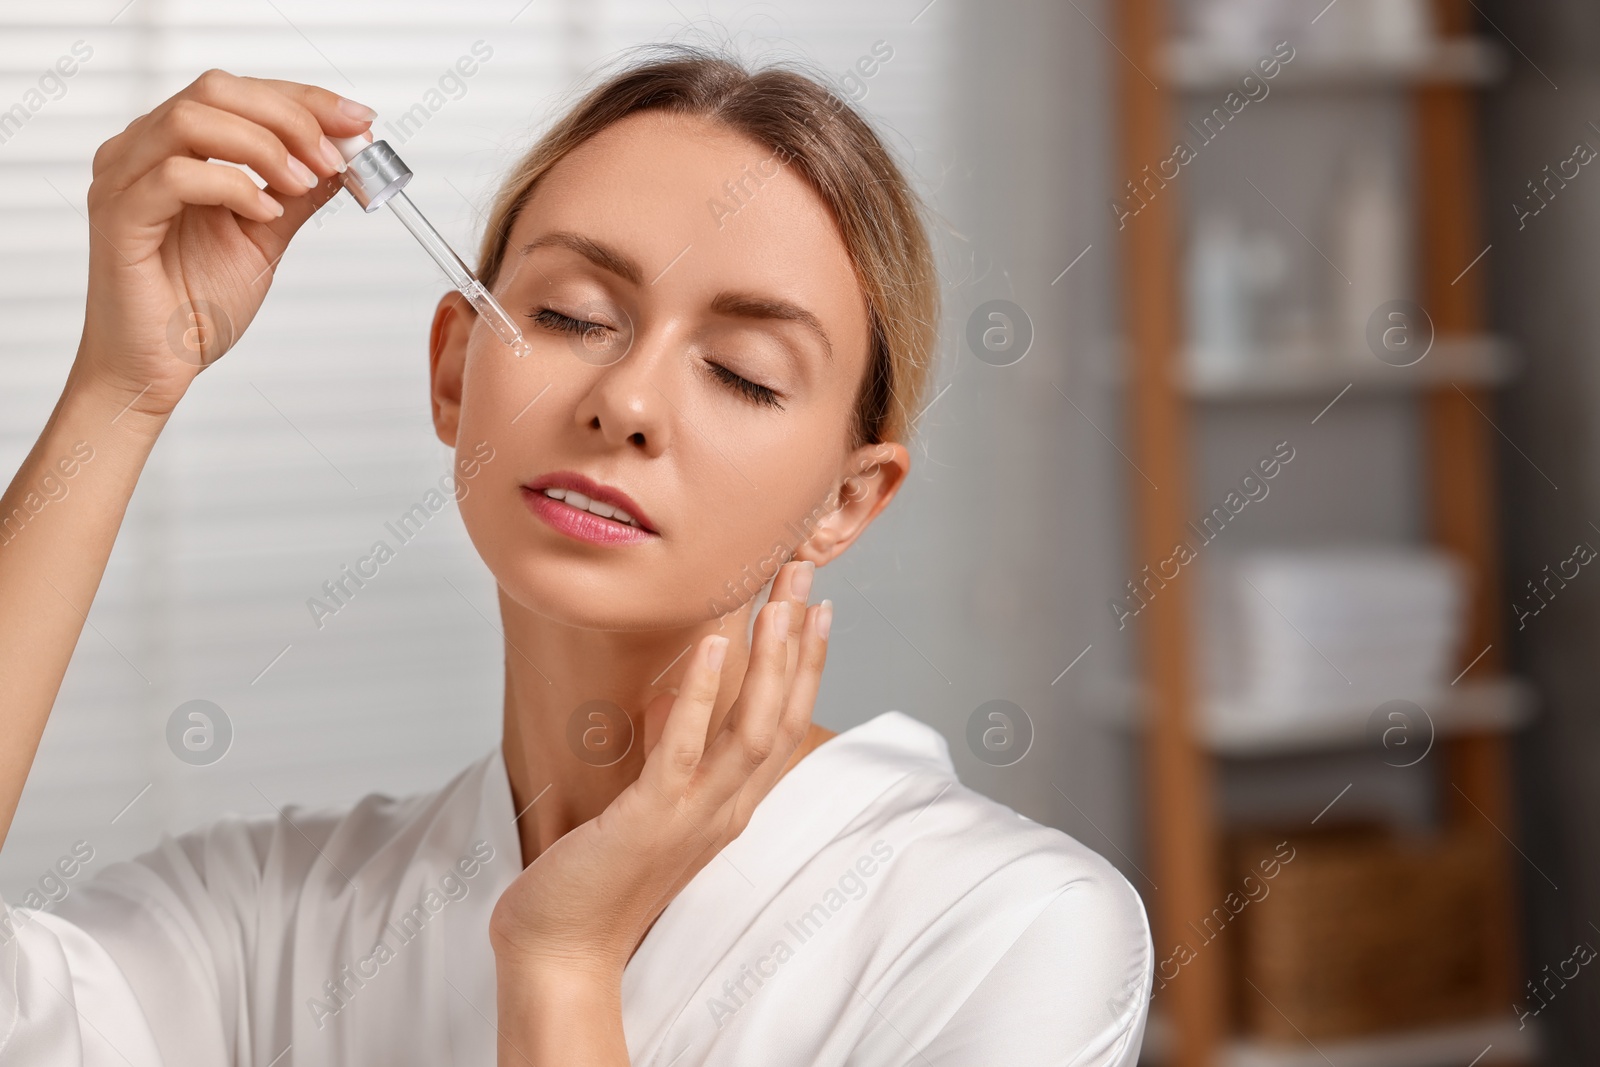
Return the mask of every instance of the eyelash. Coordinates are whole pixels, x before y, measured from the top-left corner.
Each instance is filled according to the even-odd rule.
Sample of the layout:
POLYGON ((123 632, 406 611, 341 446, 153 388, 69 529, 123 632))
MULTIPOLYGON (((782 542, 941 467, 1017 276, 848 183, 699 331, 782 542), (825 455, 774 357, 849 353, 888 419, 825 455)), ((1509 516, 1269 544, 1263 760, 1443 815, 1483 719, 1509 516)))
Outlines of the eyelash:
POLYGON ((543 308, 536 312, 530 313, 529 317, 543 327, 559 332, 581 335, 593 330, 606 328, 597 323, 575 319, 549 308, 543 308))
POLYGON ((706 366, 713 377, 727 385, 755 404, 783 410, 783 406, 776 392, 770 388, 750 381, 719 364, 707 362, 706 366))
MULTIPOLYGON (((712 376, 753 403, 783 410, 778 394, 770 388, 748 380, 719 364, 708 362, 705 365, 712 376)), ((549 308, 544 308, 529 315, 531 319, 547 329, 570 334, 581 335, 595 329, 606 329, 599 324, 573 318, 549 308)))

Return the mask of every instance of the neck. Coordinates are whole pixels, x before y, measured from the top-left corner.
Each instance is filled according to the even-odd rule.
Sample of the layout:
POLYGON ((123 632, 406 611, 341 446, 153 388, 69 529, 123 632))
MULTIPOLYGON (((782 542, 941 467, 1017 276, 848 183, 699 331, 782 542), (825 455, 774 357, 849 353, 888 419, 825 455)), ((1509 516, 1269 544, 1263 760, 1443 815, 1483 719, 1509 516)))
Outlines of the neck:
MULTIPOLYGON (((599 815, 641 772, 644 761, 644 710, 661 693, 676 690, 686 668, 686 650, 703 636, 717 631, 729 638, 721 687, 707 731, 715 737, 738 694, 749 656, 750 604, 722 618, 682 629, 642 632, 607 632, 570 627, 533 614, 500 593, 500 607, 506 641, 502 752, 512 790, 524 867, 567 832, 599 815)), ((785 772, 834 733, 813 724, 807 737, 785 766, 785 772)))
POLYGON ((677 689, 686 668, 685 650, 707 633, 719 632, 729 638, 721 687, 708 728, 714 737, 736 698, 748 658, 749 606, 720 619, 683 629, 641 632, 611 632, 575 628, 533 614, 500 592, 500 606, 506 642, 502 748, 513 795, 525 866, 565 833, 600 814, 621 791, 638 778, 644 764, 644 710, 659 694, 677 689))

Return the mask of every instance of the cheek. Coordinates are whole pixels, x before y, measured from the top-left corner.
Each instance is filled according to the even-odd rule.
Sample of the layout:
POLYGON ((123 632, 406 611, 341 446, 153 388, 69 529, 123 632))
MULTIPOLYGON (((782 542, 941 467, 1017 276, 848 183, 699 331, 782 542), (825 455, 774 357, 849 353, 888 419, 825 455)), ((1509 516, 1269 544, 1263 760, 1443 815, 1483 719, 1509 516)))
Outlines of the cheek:
MULTIPOLYGON (((810 536, 824 511, 825 486, 813 494, 800 489, 792 482, 781 490, 752 490, 742 482, 703 510, 710 521, 702 522, 687 550, 692 556, 699 583, 713 588, 720 601, 732 597, 742 602, 757 592, 791 556, 796 548, 810 536)), ((726 610, 738 605, 728 604, 726 610)))
POLYGON ((750 481, 738 476, 709 478, 697 488, 697 513, 702 516, 690 550, 700 583, 712 587, 725 612, 752 598, 802 543, 809 539, 831 509, 832 475, 839 461, 814 443, 806 445, 789 438, 765 454, 745 452, 740 464, 750 481))
POLYGON ((517 442, 526 438, 530 429, 547 420, 552 397, 562 386, 555 371, 556 361, 540 348, 520 358, 486 329, 478 329, 470 342, 464 370, 457 447, 469 449, 474 442, 487 439, 498 452, 504 447, 515 451, 517 442))
POLYGON ((466 457, 478 442, 488 442, 496 458, 482 467, 459 505, 462 521, 480 556, 507 595, 531 612, 576 626, 647 630, 698 623, 735 610, 752 600, 824 517, 844 447, 837 416, 822 417, 832 406, 819 404, 767 419, 752 415, 719 394, 672 391, 681 409, 671 430, 672 445, 662 454, 618 468, 618 478, 670 532, 648 546, 598 554, 556 541, 527 510, 519 484, 554 465, 584 468, 592 458, 576 413, 597 371, 573 361, 564 346, 520 359, 506 352, 487 331, 476 331, 467 356, 456 451, 466 457))
POLYGON ((522 503, 516 491, 522 480, 540 470, 529 462, 545 449, 553 431, 550 420, 560 383, 552 384, 550 371, 534 356, 517 358, 485 330, 471 342, 465 366, 454 448, 458 460, 469 461, 476 456, 493 455, 491 462, 478 464, 467 493, 458 499, 461 517, 485 561, 493 563, 492 553, 520 518, 522 503))

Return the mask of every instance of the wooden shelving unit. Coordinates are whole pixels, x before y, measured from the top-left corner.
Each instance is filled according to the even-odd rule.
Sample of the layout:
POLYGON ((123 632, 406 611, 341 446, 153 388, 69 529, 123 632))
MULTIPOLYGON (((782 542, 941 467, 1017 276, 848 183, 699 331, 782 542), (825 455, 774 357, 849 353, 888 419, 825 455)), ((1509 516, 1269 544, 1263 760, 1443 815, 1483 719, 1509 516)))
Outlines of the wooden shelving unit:
MULTIPOLYGON (((1204 377, 1186 368, 1180 284, 1180 189, 1150 200, 1120 235, 1130 454, 1145 478, 1129 479, 1134 516, 1129 550, 1137 560, 1165 558, 1190 517, 1191 407, 1197 403, 1255 403, 1332 398, 1344 387, 1414 394, 1422 427, 1426 522, 1432 541, 1466 563, 1472 590, 1460 684, 1438 707, 1436 751, 1448 828, 1492 843, 1491 950, 1496 999, 1508 1009, 1496 1017, 1356 1040, 1290 1046, 1258 1043, 1231 1033, 1228 976, 1222 953, 1200 953, 1160 994, 1149 1045, 1156 1058, 1179 1067, 1258 1067, 1332 1063, 1336 1067, 1416 1067, 1526 1063, 1536 1054, 1533 1032, 1506 1023, 1517 992, 1520 951, 1511 848, 1501 834, 1514 828, 1506 737, 1532 712, 1529 690, 1501 675, 1505 608, 1499 571, 1492 391, 1515 371, 1514 353, 1484 332, 1484 269, 1464 271, 1485 249, 1480 230, 1473 92, 1504 68, 1497 50, 1475 36, 1470 0, 1434 0, 1440 42, 1421 56, 1296 63, 1275 86, 1306 92, 1374 88, 1410 95, 1414 184, 1428 192, 1415 203, 1418 292, 1437 332, 1436 350, 1416 368, 1392 368, 1372 361, 1278 360, 1274 370, 1204 377)), ((1140 695, 1135 701, 1142 739, 1151 874, 1161 888, 1149 895, 1158 957, 1224 896, 1216 784, 1223 758, 1264 759, 1362 744, 1348 729, 1227 730, 1214 725, 1201 692, 1189 584, 1173 581, 1139 616, 1140 695)), ((1113 68, 1119 106, 1117 173, 1132 175, 1171 152, 1183 92, 1230 87, 1247 67, 1171 41, 1166 0, 1120 0, 1109 6, 1115 20, 1113 68)))

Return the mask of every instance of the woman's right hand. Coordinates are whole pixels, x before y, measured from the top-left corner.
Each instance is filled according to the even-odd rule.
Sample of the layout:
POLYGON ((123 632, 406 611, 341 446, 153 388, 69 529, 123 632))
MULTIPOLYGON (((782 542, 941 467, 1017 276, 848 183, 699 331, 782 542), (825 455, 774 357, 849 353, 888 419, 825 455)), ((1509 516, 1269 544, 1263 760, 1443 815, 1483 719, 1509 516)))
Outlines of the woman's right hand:
POLYGON ((110 388, 138 409, 161 417, 169 414, 196 375, 236 341, 258 310, 290 238, 313 212, 338 191, 344 162, 328 138, 356 136, 371 127, 372 111, 325 89, 293 82, 249 78, 211 69, 101 146, 94 158, 87 208, 91 227, 88 295, 84 331, 73 374, 110 388), (248 165, 269 184, 261 191, 241 168, 206 162, 210 158, 248 165))

